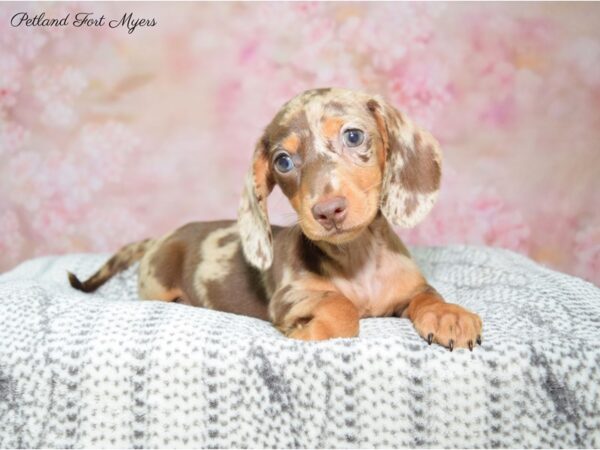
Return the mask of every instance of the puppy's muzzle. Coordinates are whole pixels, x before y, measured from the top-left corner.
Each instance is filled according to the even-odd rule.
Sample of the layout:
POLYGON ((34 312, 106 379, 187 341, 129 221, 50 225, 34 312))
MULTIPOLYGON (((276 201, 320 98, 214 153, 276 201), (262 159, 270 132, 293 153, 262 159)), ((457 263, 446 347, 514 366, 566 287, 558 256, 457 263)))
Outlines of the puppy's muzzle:
POLYGON ((344 221, 347 215, 347 201, 345 197, 336 197, 334 198, 320 202, 314 205, 312 209, 312 214, 316 221, 320 223, 326 230, 331 230, 333 227, 338 228, 344 221))

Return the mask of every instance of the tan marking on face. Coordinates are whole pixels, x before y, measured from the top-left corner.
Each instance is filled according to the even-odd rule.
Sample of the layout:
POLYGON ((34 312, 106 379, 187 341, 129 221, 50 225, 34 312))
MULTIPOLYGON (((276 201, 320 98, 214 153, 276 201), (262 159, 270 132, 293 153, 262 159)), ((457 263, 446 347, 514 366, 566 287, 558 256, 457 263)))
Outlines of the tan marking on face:
POLYGON ((329 140, 335 140, 338 136, 340 130, 344 123, 344 120, 340 117, 327 117, 322 119, 321 132, 323 137, 329 140))
POLYGON ((301 141, 299 137, 296 133, 292 133, 281 142, 281 146, 290 154, 294 154, 298 151, 301 141))
POLYGON ((353 239, 371 223, 377 214, 379 207, 380 191, 382 176, 382 171, 378 165, 363 166, 359 167, 343 163, 338 165, 330 172, 329 183, 332 189, 325 197, 322 192, 312 197, 308 187, 302 185, 300 191, 304 196, 299 208, 295 207, 301 219, 300 224, 305 234, 313 240, 323 240, 333 243, 343 243, 353 239), (347 215, 341 227, 352 231, 347 233, 328 236, 322 226, 313 218, 311 209, 315 203, 336 196, 346 197, 347 203, 347 215))
POLYGON ((365 193, 374 190, 377 195, 379 192, 379 186, 382 180, 383 173, 377 165, 364 166, 359 169, 351 166, 345 165, 340 167, 338 177, 342 180, 351 180, 351 183, 346 182, 345 187, 350 184, 355 185, 359 192, 365 193))

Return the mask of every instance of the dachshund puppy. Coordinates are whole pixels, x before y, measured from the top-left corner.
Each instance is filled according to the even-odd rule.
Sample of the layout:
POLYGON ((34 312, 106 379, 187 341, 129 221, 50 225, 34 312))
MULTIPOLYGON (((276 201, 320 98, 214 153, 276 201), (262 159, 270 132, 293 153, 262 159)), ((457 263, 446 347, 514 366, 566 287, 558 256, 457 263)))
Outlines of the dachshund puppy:
POLYGON ((441 156, 438 144, 429 133, 419 128, 380 97, 342 89, 318 89, 305 92, 286 103, 267 127, 256 146, 242 196, 237 221, 190 223, 159 239, 150 239, 125 246, 88 280, 80 282, 75 275, 69 274, 70 285, 85 292, 92 292, 115 274, 139 260, 139 294, 142 299, 172 301, 270 320, 285 335, 296 339, 313 340, 356 337, 359 332, 359 319, 363 317, 397 316, 409 318, 421 337, 449 348, 473 346, 481 342, 482 322, 478 316, 457 305, 448 303, 427 282, 391 226, 412 227, 432 209, 439 190, 441 173, 441 156), (266 200, 275 185, 279 186, 299 216, 297 225, 285 228, 269 225, 266 200))

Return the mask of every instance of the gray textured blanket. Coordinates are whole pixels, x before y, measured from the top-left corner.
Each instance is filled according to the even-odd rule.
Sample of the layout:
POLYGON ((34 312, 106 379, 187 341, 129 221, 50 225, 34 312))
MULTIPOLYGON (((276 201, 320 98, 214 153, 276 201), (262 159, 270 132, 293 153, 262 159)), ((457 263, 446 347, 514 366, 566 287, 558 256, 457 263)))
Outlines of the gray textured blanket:
POLYGON ((35 259, 0 277, 0 447, 528 447, 600 447, 600 289, 589 283, 542 268, 524 258, 503 250, 468 247, 414 249, 414 254, 430 281, 446 298, 478 312, 484 321, 484 340, 481 349, 448 351, 420 340, 406 319, 385 318, 361 320, 360 338, 306 344, 283 337, 264 321, 180 305, 136 300, 134 267, 114 279, 93 296, 68 288, 65 272, 68 268, 81 276, 89 275, 104 261, 103 255, 76 255, 35 259))

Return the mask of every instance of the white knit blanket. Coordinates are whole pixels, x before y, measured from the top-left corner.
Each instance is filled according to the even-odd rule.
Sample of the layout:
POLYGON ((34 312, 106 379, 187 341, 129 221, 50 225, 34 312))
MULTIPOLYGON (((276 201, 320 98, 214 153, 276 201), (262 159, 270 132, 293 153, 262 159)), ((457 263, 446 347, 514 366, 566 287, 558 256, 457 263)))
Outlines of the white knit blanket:
POLYGON ((430 281, 446 298, 479 313, 484 323, 483 346, 472 352, 461 349, 452 352, 419 339, 408 320, 393 318, 362 319, 359 338, 305 343, 284 338, 268 322, 184 305, 135 300, 135 267, 115 278, 92 296, 68 287, 66 269, 84 277, 95 271, 108 255, 72 255, 31 260, 0 277, 0 447, 486 447, 600 447, 600 290, 591 284, 541 267, 523 257, 498 249, 455 246, 414 250, 414 255, 430 281))

